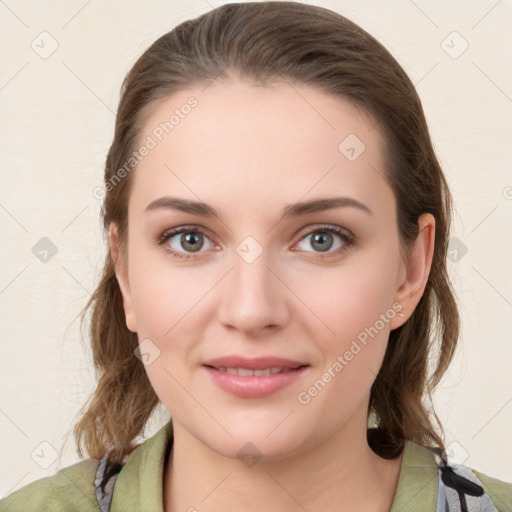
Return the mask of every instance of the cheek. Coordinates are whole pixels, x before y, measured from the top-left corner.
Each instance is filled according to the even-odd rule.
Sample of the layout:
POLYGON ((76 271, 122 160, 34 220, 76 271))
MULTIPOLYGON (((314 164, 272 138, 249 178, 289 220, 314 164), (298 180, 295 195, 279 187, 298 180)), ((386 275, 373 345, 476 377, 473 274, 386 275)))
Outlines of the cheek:
MULTIPOLYGON (((318 272, 303 282, 296 293, 303 298, 315 315, 308 314, 309 338, 315 341, 323 356, 319 361, 319 372, 310 382, 312 395, 305 389, 307 396, 314 397, 316 407, 327 407, 331 401, 342 404, 349 409, 356 406, 366 397, 382 363, 386 351, 391 322, 397 313, 397 305, 393 306, 396 276, 396 256, 391 248, 363 256, 352 264, 341 266, 335 271, 322 273, 318 272)), ((347 413, 340 410, 333 414, 341 415, 347 413)))
POLYGON ((197 325, 197 318, 191 321, 206 291, 214 286, 215 278, 207 272, 185 267, 173 266, 165 262, 165 257, 142 250, 134 250, 130 255, 130 282, 133 306, 137 319, 138 334, 140 338, 145 337, 157 340, 161 340, 174 336, 177 331, 182 330, 186 326, 197 325))
POLYGON ((317 318, 306 323, 310 326, 309 337, 317 345, 322 355, 318 362, 317 370, 301 390, 297 398, 304 408, 305 413, 318 413, 330 418, 334 424, 339 424, 354 413, 368 397, 372 385, 380 369, 386 351, 390 328, 390 323, 397 313, 397 309, 392 306, 393 297, 389 274, 383 271, 362 273, 354 271, 341 273, 339 281, 329 278, 323 280, 324 287, 316 287, 314 293, 310 293, 312 308, 322 318, 320 323, 317 318))
POLYGON ((133 305, 137 321, 137 330, 141 351, 149 353, 151 359, 145 369, 152 386, 163 405, 171 414, 180 417, 189 413, 196 405, 193 400, 189 400, 180 383, 186 382, 192 353, 205 328, 201 322, 204 318, 201 299, 207 289, 211 288, 213 279, 207 282, 191 269, 172 267, 153 255, 134 252, 130 262, 132 266, 130 280, 133 305))
POLYGON ((366 328, 373 326, 383 313, 388 312, 388 316, 393 315, 394 311, 392 305, 395 293, 396 271, 396 259, 381 254, 379 258, 365 258, 353 264, 341 265, 340 267, 303 274, 301 278, 295 280, 294 291, 308 307, 311 313, 308 318, 316 318, 316 325, 332 337, 346 340, 354 338, 366 328))

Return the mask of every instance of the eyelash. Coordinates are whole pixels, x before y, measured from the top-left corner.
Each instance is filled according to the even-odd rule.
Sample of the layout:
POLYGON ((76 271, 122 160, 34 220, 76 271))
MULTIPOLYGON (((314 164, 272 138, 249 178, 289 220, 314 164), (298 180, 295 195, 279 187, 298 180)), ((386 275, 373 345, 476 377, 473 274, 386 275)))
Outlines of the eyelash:
MULTIPOLYGON (((321 259, 333 257, 333 255, 339 255, 345 252, 349 247, 355 243, 355 236, 349 231, 340 227, 328 225, 322 225, 314 229, 300 234, 299 243, 310 235, 317 233, 330 233, 338 235, 343 240, 343 246, 334 251, 323 253, 316 253, 316 257, 321 259)), ((158 245, 165 245, 170 239, 179 234, 186 233, 199 233, 208 238, 210 238, 202 229, 197 226, 183 226, 183 227, 172 229, 165 232, 157 239, 158 245)), ((173 257, 185 259, 189 259, 194 257, 193 253, 188 254, 177 251, 167 246, 164 249, 173 257)))

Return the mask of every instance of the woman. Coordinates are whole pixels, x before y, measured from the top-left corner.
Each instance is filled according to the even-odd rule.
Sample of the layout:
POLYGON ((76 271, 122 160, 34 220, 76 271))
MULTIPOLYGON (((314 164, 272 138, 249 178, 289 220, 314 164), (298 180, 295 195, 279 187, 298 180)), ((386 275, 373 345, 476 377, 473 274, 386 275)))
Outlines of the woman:
POLYGON ((431 143, 420 101, 407 75, 382 45, 352 22, 327 9, 289 2, 227 4, 180 25, 156 41, 139 59, 124 81, 114 137, 105 167, 104 224, 110 248, 100 284, 87 306, 92 308, 91 337, 95 364, 100 372, 98 387, 75 431, 79 454, 84 445, 90 458, 29 485, 0 502, 0 510, 166 510, 270 510, 423 511, 512 510, 512 486, 468 468, 448 465, 440 423, 423 399, 439 381, 455 352, 460 321, 445 267, 452 201, 431 143), (139 447, 132 445, 159 401, 169 411, 172 421, 139 447), (438 355, 433 373, 428 372, 433 353, 438 355))

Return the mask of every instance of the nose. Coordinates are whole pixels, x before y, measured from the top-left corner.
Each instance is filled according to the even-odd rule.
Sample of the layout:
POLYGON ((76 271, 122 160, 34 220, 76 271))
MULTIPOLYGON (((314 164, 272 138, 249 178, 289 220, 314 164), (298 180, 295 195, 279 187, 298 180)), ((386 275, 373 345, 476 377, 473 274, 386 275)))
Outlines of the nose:
POLYGON ((224 285, 221 292, 221 304, 218 310, 219 321, 227 328, 237 330, 248 336, 254 337, 271 330, 276 331, 287 323, 290 317, 289 302, 291 293, 285 284, 285 280, 268 255, 269 251, 265 250, 253 261, 235 254, 232 260, 234 266, 224 279, 224 285))

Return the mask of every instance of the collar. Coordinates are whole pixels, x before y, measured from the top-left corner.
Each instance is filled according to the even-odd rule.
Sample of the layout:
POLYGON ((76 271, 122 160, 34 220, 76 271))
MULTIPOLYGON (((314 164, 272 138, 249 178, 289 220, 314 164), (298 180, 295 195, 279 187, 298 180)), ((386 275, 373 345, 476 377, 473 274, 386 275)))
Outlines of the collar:
MULTIPOLYGON (((124 512, 128 503, 132 510, 163 512, 163 482, 165 465, 169 452, 172 447, 172 424, 170 420, 154 435, 135 448, 128 456, 119 473, 113 475, 114 481, 109 483, 114 489, 109 509, 107 502, 103 510, 111 512, 124 512)), ((425 447, 410 441, 405 441, 400 472, 394 500, 390 512, 404 512, 414 507, 415 512, 430 512, 436 509, 438 482, 437 466, 433 453, 425 447)))
POLYGON ((410 510, 417 512, 431 512, 436 510, 437 502, 438 475, 436 462, 433 454, 430 450, 416 443, 406 440, 404 447, 401 466, 395 495, 390 512, 404 512, 410 510))
POLYGON ((169 452, 172 447, 172 421, 165 425, 152 437, 146 440, 130 453, 116 480, 111 504, 110 512, 122 512, 127 510, 127 506, 131 510, 158 512, 163 512, 163 481, 165 465, 169 452))

